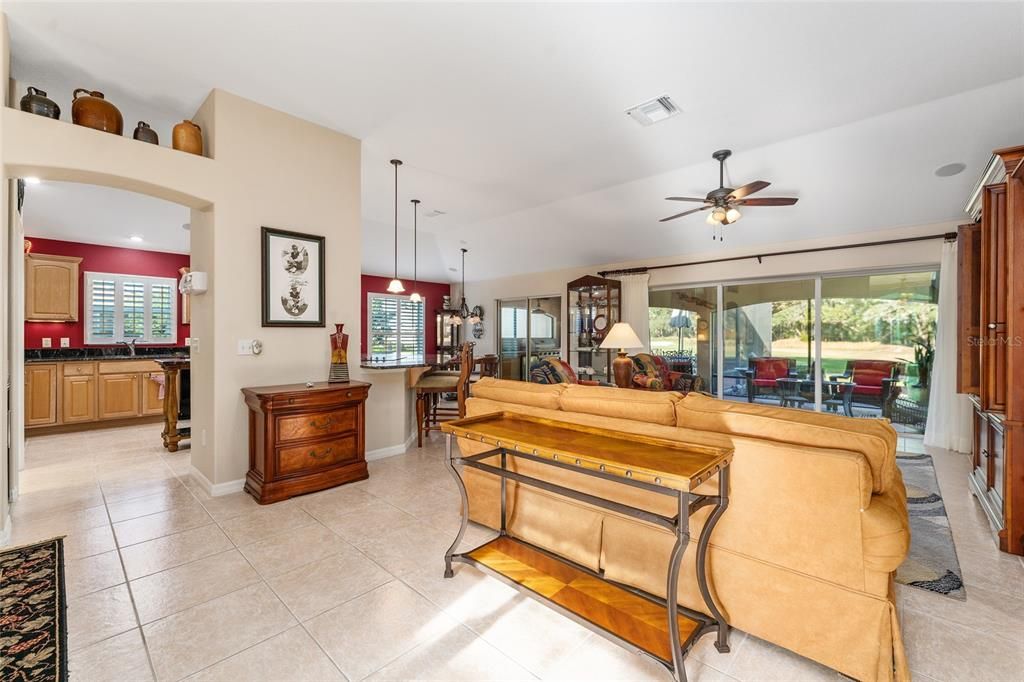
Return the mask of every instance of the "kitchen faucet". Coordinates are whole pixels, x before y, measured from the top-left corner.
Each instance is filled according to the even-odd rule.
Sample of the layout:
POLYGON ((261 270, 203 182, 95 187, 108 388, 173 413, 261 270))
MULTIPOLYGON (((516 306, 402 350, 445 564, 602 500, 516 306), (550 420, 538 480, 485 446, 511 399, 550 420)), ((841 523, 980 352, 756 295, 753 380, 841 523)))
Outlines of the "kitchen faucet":
POLYGON ((129 353, 131 357, 136 357, 136 345, 137 339, 133 338, 128 341, 119 341, 118 344, 124 345, 129 349, 129 353))

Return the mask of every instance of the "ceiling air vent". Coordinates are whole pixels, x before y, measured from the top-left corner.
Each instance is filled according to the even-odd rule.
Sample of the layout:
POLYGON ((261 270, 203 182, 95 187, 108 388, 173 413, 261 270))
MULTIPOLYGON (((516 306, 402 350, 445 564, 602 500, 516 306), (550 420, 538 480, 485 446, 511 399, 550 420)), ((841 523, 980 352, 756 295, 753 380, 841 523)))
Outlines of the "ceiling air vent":
POLYGON ((439 210, 435 209, 425 215, 426 218, 433 218, 441 216, 446 215, 446 211, 439 210))
POLYGON ((627 109, 625 113, 642 126, 646 127, 681 113, 681 109, 674 103, 668 95, 664 95, 627 109))

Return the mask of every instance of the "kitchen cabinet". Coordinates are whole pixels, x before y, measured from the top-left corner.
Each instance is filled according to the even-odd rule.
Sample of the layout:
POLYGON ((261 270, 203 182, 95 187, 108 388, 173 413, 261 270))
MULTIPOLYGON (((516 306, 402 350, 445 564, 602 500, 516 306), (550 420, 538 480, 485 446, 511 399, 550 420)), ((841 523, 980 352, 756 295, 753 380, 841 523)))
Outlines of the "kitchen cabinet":
POLYGON ((60 421, 64 424, 68 424, 95 421, 97 412, 97 393, 94 363, 64 363, 61 369, 62 376, 60 421))
POLYGON ((32 427, 52 425, 57 423, 57 364, 30 364, 25 367, 25 427, 32 427))
POLYGON ((123 374, 103 374, 99 376, 98 401, 99 411, 98 418, 102 420, 135 417, 141 415, 140 376, 137 372, 123 374))
POLYGON ((79 265, 82 259, 75 257, 46 255, 29 253, 25 255, 25 321, 78 321, 79 305, 79 265))
POLYGON ((162 415, 164 411, 163 399, 161 396, 161 389, 163 385, 163 372, 148 372, 142 374, 141 389, 141 413, 144 415, 162 415))

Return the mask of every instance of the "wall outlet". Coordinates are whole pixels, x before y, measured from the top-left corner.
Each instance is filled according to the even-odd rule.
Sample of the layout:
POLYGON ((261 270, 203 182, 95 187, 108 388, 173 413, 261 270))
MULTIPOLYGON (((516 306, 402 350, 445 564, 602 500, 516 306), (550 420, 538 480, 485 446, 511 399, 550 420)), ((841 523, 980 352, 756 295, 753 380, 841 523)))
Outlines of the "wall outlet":
POLYGON ((238 342, 237 350, 237 354, 241 356, 246 355, 253 355, 253 339, 248 339, 242 340, 241 338, 238 342))
POLYGON ((69 337, 61 337, 60 340, 60 347, 63 348, 69 348, 70 346, 70 341, 69 337))
POLYGON ((206 447, 207 443, 207 434, 206 429, 202 429, 201 432, 201 445, 202 447, 206 447))
POLYGON ((52 341, 50 337, 43 337, 41 341, 42 341, 42 348, 52 348, 52 341))

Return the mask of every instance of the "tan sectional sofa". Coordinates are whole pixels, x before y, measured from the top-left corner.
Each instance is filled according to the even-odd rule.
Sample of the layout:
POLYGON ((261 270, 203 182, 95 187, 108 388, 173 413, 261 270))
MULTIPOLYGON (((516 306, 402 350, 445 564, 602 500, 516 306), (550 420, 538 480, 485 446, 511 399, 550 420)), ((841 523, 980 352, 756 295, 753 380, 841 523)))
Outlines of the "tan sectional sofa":
MULTIPOLYGON (((734 447, 729 508, 712 536, 708 563, 721 605, 733 626, 861 680, 900 680, 909 678, 893 597, 893 573, 907 554, 910 536, 904 484, 895 462, 896 435, 889 423, 719 400, 696 394, 659 393, 590 386, 548 385, 485 379, 475 384, 467 404, 468 417, 505 410, 688 442, 734 447)), ((509 533, 602 573, 605 577, 664 597, 666 569, 674 537, 659 527, 511 482, 508 487, 509 533)), ((674 500, 511 457, 511 466, 520 472, 673 516, 674 500)), ((496 529, 499 516, 499 487, 496 477, 468 468, 463 471, 473 520, 496 529)), ((707 613, 694 579, 694 548, 686 552, 679 593, 681 605, 707 613)), ((710 509, 706 508, 691 521, 693 544, 710 509)), ((464 454, 478 454, 487 446, 463 441, 458 445, 464 454)), ((699 491, 714 494, 718 482, 713 479, 699 491)))

